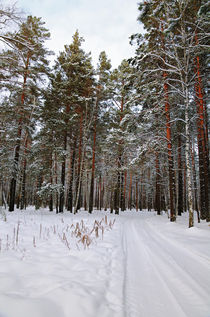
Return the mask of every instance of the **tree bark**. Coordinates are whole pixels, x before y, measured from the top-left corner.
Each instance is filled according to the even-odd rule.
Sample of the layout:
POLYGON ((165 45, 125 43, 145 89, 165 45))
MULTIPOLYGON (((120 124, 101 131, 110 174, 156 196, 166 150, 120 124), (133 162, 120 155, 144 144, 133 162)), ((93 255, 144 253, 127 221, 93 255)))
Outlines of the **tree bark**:
POLYGON ((193 210, 192 199, 193 199, 192 194, 192 182, 191 175, 190 156, 190 136, 189 117, 189 95, 187 85, 186 87, 186 94, 185 99, 186 97, 185 104, 185 125, 186 143, 186 147, 185 151, 186 159, 186 172, 188 189, 187 192, 188 199, 189 219, 189 228, 194 226, 193 210))
POLYGON ((12 178, 10 184, 10 193, 9 208, 9 212, 14 211, 15 200, 16 188, 18 169, 19 160, 20 152, 20 147, 22 134, 22 130, 23 112, 22 114, 24 104, 25 96, 25 88, 26 82, 28 75, 28 71, 30 58, 30 54, 28 51, 27 57, 25 71, 24 70, 23 87, 21 97, 21 104, 19 113, 20 117, 18 122, 18 126, 17 139, 15 148, 14 153, 14 160, 13 173, 12 178))
MULTIPOLYGON (((196 58, 195 66, 196 78, 196 83, 195 87, 196 93, 197 111, 198 117, 197 124, 198 134, 197 139, 198 137, 198 142, 199 164, 200 188, 200 207, 201 219, 205 219, 210 222, 209 199, 209 177, 210 179, 208 164, 209 164, 208 157, 208 152, 207 148, 208 148, 206 141, 205 124, 205 113, 204 100, 203 91, 202 80, 200 72, 200 60, 198 55, 196 58)), ((198 39, 196 33, 195 38, 196 46, 198 43, 198 39)))
POLYGON ((75 138, 72 151, 71 160, 71 169, 69 182, 68 199, 67 206, 67 210, 71 212, 72 214, 73 206, 73 188, 74 172, 75 161, 76 149, 76 136, 75 138))
POLYGON ((160 170, 159 159, 159 155, 157 151, 156 154, 156 186, 155 203, 155 208, 157 212, 157 215, 160 215, 161 208, 160 203, 160 170))
POLYGON ((182 172, 183 174, 182 167, 182 144, 181 135, 179 132, 178 139, 178 215, 181 216, 183 212, 183 179, 182 172))
POLYGON ((59 209, 59 213, 63 213, 64 207, 64 203, 65 185, 65 176, 66 162, 66 158, 67 140, 67 131, 65 130, 64 134, 64 138, 63 149, 65 153, 64 152, 63 157, 61 169, 61 186, 62 186, 60 190, 59 209))

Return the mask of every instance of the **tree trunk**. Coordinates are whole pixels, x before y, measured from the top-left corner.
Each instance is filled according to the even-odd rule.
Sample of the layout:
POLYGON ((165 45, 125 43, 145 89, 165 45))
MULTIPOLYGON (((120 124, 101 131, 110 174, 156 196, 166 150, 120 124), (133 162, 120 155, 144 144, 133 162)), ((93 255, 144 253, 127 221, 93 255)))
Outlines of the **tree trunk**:
POLYGON ((81 191, 81 179, 82 173, 81 175, 82 167, 82 147, 83 129, 83 112, 81 108, 80 110, 80 137, 79 142, 78 159, 78 166, 77 173, 76 190, 76 199, 75 204, 74 213, 77 213, 78 209, 80 209, 81 191))
MULTIPOLYGON (((210 222, 209 199, 209 177, 210 179, 208 164, 209 164, 208 159, 208 155, 205 131, 205 118, 204 99, 203 92, 202 81, 200 73, 200 60, 198 55, 196 58, 196 83, 195 87, 196 93, 197 108, 198 118, 197 122, 198 132, 198 142, 199 164, 200 186, 200 205, 201 219, 205 219, 210 222)), ((195 37, 196 44, 198 44, 197 33, 195 37)))
MULTIPOLYGON (((54 168, 55 178, 55 182, 56 186, 58 184, 57 169, 57 155, 55 151, 55 161, 54 168)), ((56 213, 57 213, 59 212, 58 207, 59 207, 58 204, 58 191, 56 188, 56 213)))
POLYGON ((126 190, 127 176, 127 169, 124 173, 124 186, 123 191, 122 204, 122 208, 121 206, 122 211, 125 211, 126 207, 125 208, 126 204, 125 205, 126 197, 126 190))
POLYGON ((166 82, 167 75, 165 71, 163 75, 165 80, 164 86, 165 100, 165 105, 166 125, 166 136, 167 140, 168 158, 169 180, 169 186, 170 206, 170 221, 176 221, 176 217, 174 209, 174 174, 173 165, 172 146, 171 133, 170 114, 170 107, 168 99, 168 85, 166 82))
POLYGON ((101 212, 102 206, 102 184, 101 173, 99 176, 99 209, 101 212))
POLYGON ((76 136, 74 142, 74 143, 72 151, 71 160, 71 169, 69 183, 68 197, 67 210, 71 212, 72 214, 73 202, 73 188, 74 172, 75 161, 76 149, 76 136))
POLYGON ((17 139, 15 148, 14 153, 14 160, 13 173, 10 185, 10 195, 9 208, 9 212, 14 211, 15 200, 16 188, 16 183, 18 172, 18 168, 20 152, 20 148, 22 133, 22 124, 23 116, 22 112, 24 104, 25 96, 25 88, 26 82, 28 75, 28 70, 30 57, 30 53, 28 53, 27 58, 26 65, 24 73, 23 83, 23 87, 21 97, 21 108, 19 112, 20 118, 19 117, 18 128, 17 139))
MULTIPOLYGON (((36 194, 35 207, 36 211, 37 210, 40 208, 41 204, 41 199, 38 194, 36 194)), ((37 189, 35 190, 40 191, 42 183, 42 177, 41 172, 39 176, 38 175, 37 184, 37 189)))
POLYGON ((198 223, 200 223, 200 216, 198 206, 197 188, 196 171, 195 167, 194 152, 194 142, 193 145, 193 150, 192 147, 190 148, 191 152, 192 165, 193 175, 194 191, 194 209, 196 210, 197 214, 198 223))
POLYGON ((183 174, 182 167, 182 144, 181 135, 179 132, 178 139, 178 215, 181 216, 183 212, 183 181, 182 172, 183 174))
POLYGON ((188 189, 187 192, 188 201, 189 217, 189 228, 192 227, 193 227, 194 223, 193 213, 192 198, 192 182, 191 175, 190 156, 190 136, 189 117, 189 96, 188 89, 186 86, 185 109, 185 123, 186 143, 186 147, 185 151, 186 159, 186 172, 188 189))
POLYGON ((63 149, 65 153, 63 155, 62 165, 61 168, 61 186, 62 186, 60 190, 59 209, 59 213, 63 213, 64 206, 64 202, 65 186, 65 174, 66 162, 66 158, 67 140, 67 132, 65 129, 64 136, 64 140, 63 149))
MULTIPOLYGON (((168 160, 169 180, 169 186, 170 206, 170 221, 176 221, 176 217, 174 207, 174 174, 173 165, 172 146, 171 133, 170 112, 170 108, 168 92, 168 86, 167 79, 168 75, 167 75, 166 71, 163 72, 164 86, 164 92, 165 106, 166 126, 167 150, 168 148, 168 160)), ((164 37, 163 28, 163 24, 161 24, 162 38, 162 45, 164 51, 165 49, 164 37)), ((165 64, 165 60, 164 63, 164 68, 166 67, 165 64)))
POLYGON ((130 209, 131 211, 132 207, 132 173, 130 170, 130 175, 129 190, 128 205, 128 209, 130 209))
POLYGON ((117 176, 117 180, 115 189, 114 194, 114 206, 115 214, 118 214, 119 216, 119 202, 120 186, 120 172, 118 169, 117 176))
MULTIPOLYGON (((51 150, 50 157, 50 184, 53 185, 53 174, 52 176, 53 170, 53 163, 52 152, 51 150)), ((50 193, 49 202, 49 211, 53 211, 53 194, 51 189, 50 193)))
POLYGON ((95 168, 95 158, 96 144, 97 126, 98 107, 99 99, 99 93, 97 90, 96 104, 95 115, 94 122, 94 126, 93 143, 92 161, 91 182, 90 187, 89 205, 89 213, 92 213, 93 209, 93 205, 94 191, 94 186, 95 168))
POLYGON ((136 210, 137 212, 139 207, 138 204, 138 180, 136 176, 136 210))
POLYGON ((157 151, 156 154, 156 186, 155 203, 155 208, 157 212, 157 215, 160 215, 161 208, 160 203, 160 170, 159 159, 159 155, 157 151))

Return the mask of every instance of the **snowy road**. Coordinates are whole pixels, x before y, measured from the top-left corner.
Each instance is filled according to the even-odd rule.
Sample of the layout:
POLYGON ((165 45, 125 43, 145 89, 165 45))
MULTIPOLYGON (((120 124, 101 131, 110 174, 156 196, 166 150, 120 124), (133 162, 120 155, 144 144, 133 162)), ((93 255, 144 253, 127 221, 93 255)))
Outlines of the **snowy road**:
MULTIPOLYGON (((124 224, 124 248, 126 260, 125 263, 125 282, 124 286, 125 306, 125 317, 159 317, 166 316, 177 317, 210 316, 210 305, 207 307, 208 303, 210 304, 210 290, 209 259, 203 257, 203 254, 195 254, 187 248, 189 241, 186 241, 186 245, 178 243, 175 235, 167 236, 168 231, 159 232, 152 224, 154 219, 148 213, 141 217, 138 216, 129 218, 124 224)), ((168 224, 173 228, 177 224, 168 224)), ((154 220, 157 225, 158 218, 154 220)), ((162 226, 157 226, 160 230, 162 226)))
POLYGON ((178 218, 177 223, 170 223, 166 215, 159 216, 151 212, 124 212, 118 216, 96 211, 91 215, 86 212, 81 212, 76 215, 66 213, 59 215, 41 209, 38 213, 31 209, 26 212, 8 213, 6 222, 0 220, 0 317, 99 317, 210 317, 210 226, 204 222, 189 230, 187 226, 187 215, 178 218), (104 233, 103 238, 101 232, 98 238, 94 237, 94 231, 91 235, 92 242, 86 250, 74 233, 77 223, 85 224, 86 230, 90 231, 96 219, 103 219, 104 233), (115 218, 113 229, 105 225, 105 216, 113 223, 115 218), (69 243, 68 248, 63 238, 64 234, 69 243), (16 234, 19 225, 18 245, 16 234))

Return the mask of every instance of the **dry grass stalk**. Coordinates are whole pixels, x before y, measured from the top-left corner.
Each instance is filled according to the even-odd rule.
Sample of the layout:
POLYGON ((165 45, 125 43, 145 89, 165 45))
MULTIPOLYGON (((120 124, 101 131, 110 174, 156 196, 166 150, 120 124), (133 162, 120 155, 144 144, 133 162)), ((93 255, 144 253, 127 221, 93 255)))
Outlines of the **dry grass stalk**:
POLYGON ((13 233, 13 242, 12 240, 13 246, 13 250, 15 247, 16 233, 16 229, 14 226, 13 233))
POLYGON ((65 243, 65 244, 70 251, 70 246, 66 236, 64 232, 63 235, 63 240, 65 243))
POLYGON ((84 234, 80 240, 77 242, 82 242, 84 246, 84 248, 89 247, 89 245, 90 245, 92 241, 88 234, 84 234))
POLYGON ((20 226, 20 222, 18 222, 16 233, 16 247, 18 244, 19 232, 20 226))
POLYGON ((95 235, 97 239, 99 237, 98 228, 100 227, 96 226, 95 229, 95 235))
POLYGON ((33 240, 33 246, 36 247, 36 240, 34 235, 33 240))
POLYGON ((42 224, 40 224, 40 230, 39 235, 39 239, 41 239, 42 235, 42 224))
POLYGON ((6 246, 6 250, 9 250, 9 235, 7 233, 7 237, 6 241, 7 239, 6 246))

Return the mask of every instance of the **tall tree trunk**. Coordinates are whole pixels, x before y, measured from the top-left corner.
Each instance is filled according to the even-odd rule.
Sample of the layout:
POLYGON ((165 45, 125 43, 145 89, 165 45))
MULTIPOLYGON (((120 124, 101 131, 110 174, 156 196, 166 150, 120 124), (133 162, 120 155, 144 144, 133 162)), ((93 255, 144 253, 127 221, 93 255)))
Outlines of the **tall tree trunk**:
POLYGON ((20 152, 20 148, 22 133, 22 128, 23 114, 22 112, 24 104, 25 96, 25 88, 26 82, 28 75, 28 70, 30 57, 30 53, 28 52, 25 70, 24 72, 23 85, 21 97, 21 104, 19 112, 18 110, 20 118, 18 122, 18 126, 17 139, 14 152, 13 171, 12 178, 10 184, 10 194, 9 207, 9 211, 14 211, 15 200, 16 188, 17 176, 18 172, 18 168, 20 152))
MULTIPOLYGON (((208 165, 209 163, 208 158, 208 154, 205 131, 205 111, 203 91, 202 80, 200 72, 200 60, 198 55, 196 58, 196 84, 195 88, 196 92, 197 110, 198 116, 197 124, 198 130, 198 142, 199 164, 200 188, 200 207, 201 219, 205 219, 210 222, 209 198, 209 178, 210 178, 208 165)), ((195 40, 196 44, 198 44, 198 39, 196 33, 195 40)))
POLYGON ((187 210, 187 203, 186 194, 187 190, 186 177, 187 179, 186 172, 186 160, 184 160, 183 165, 184 174, 184 178, 183 185, 184 185, 183 192, 183 199, 184 197, 183 202, 183 206, 185 213, 187 210))
POLYGON ((180 217, 183 212, 183 181, 182 172, 183 174, 182 167, 182 144, 181 135, 179 132, 178 139, 178 214, 180 217))
MULTIPOLYGON (((50 157, 50 184, 53 185, 53 161, 52 152, 51 150, 50 157)), ((53 195, 52 191, 50 191, 49 204, 49 211, 53 211, 53 195)))
POLYGON ((132 173, 130 170, 130 175, 129 190, 128 205, 128 209, 130 209, 131 211, 132 207, 132 173))
POLYGON ((65 153, 64 152, 61 168, 61 186, 62 186, 60 190, 59 209, 59 213, 62 213, 64 208, 64 203, 65 185, 65 176, 66 162, 66 158, 67 140, 67 131, 65 130, 64 134, 64 138, 63 149, 65 153))
POLYGON ((139 207, 138 204, 138 180, 136 176, 136 210, 137 212, 139 207))
POLYGON ((172 147, 171 132, 170 113, 170 109, 168 93, 168 85, 166 82, 167 75, 165 71, 163 75, 165 81, 164 85, 165 101, 165 105, 166 125, 166 136, 167 140, 168 158, 169 180, 169 185, 170 205, 170 221, 172 221, 172 222, 176 220, 176 217, 174 209, 174 175, 173 164, 172 147))
MULTIPOLYGON (((119 214, 119 208, 122 206, 121 203, 123 195, 123 183, 121 187, 121 172, 120 170, 122 166, 122 161, 123 145, 123 141, 121 138, 119 141, 118 151, 117 170, 117 179, 115 191, 114 200, 114 204, 115 214, 119 214)), ((120 124, 123 118, 124 104, 124 96, 121 97, 120 114, 120 124)), ((122 85, 124 85, 124 79, 122 82, 122 85)))
MULTIPOLYGON (((93 143, 92 158, 92 162, 91 179, 90 188, 89 205, 89 213, 92 213, 93 209, 93 205, 94 191, 94 186, 95 168, 95 159, 96 145, 97 127, 97 119, 98 113, 99 95, 99 91, 98 89, 97 91, 96 102, 96 106, 94 120, 94 124, 93 139, 93 143)), ((99 87, 97 88, 99 89, 99 87)))
POLYGON ((67 210, 71 212, 72 214, 73 202, 73 188, 74 172, 75 161, 76 149, 76 136, 75 138, 72 151, 71 160, 71 169, 69 183, 68 197, 67 210))
POLYGON ((127 176, 127 169, 124 173, 124 184, 123 183, 122 181, 123 186, 124 185, 123 191, 122 205, 121 209, 123 210, 121 211, 125 211, 126 207, 125 208, 126 204, 125 205, 126 197, 126 190, 127 176))
POLYGON ((113 195, 113 187, 111 184, 111 188, 110 201, 110 213, 113 213, 114 206, 113 195))
POLYGON ((156 162, 155 160, 156 164, 156 186, 155 203, 155 208, 157 212, 157 215, 160 215, 160 210, 161 212, 160 207, 160 170, 159 159, 159 155, 157 151, 156 154, 156 162))
MULTIPOLYGON (((54 168, 55 178, 55 182, 56 186, 58 184, 57 169, 57 155, 55 151, 55 161, 54 168)), ((59 211, 58 206, 59 208, 58 199, 58 190, 56 190, 56 213, 60 212, 59 211)))
MULTIPOLYGON (((186 87, 185 107, 185 123, 186 143, 186 147, 185 151, 186 159, 186 165, 187 183, 188 187, 187 194, 188 199, 189 219, 189 227, 193 227, 194 223, 193 212, 192 198, 193 200, 192 193, 192 182, 191 175, 190 156, 190 135, 189 116, 189 94, 187 86, 186 87)), ((188 82, 186 79, 186 83, 188 82)))
POLYGON ((198 203, 197 188, 196 172, 195 165, 194 152, 195 154, 194 146, 194 142, 193 144, 193 148, 192 150, 192 146, 190 150, 191 150, 192 167, 193 173, 194 192, 194 209, 196 210, 197 214, 198 223, 200 223, 200 216, 198 207, 198 203))
POLYGON ((81 108, 80 111, 80 137, 79 142, 78 159, 77 177, 76 186, 76 199, 75 204, 74 213, 77 213, 78 209, 80 209, 81 201, 80 203, 81 197, 81 179, 82 173, 81 175, 82 169, 82 148, 83 130, 83 112, 81 108))
POLYGON ((102 204, 102 178, 100 173, 99 178, 99 209, 101 212, 102 204))
POLYGON ((21 210, 24 209, 24 208, 26 204, 26 194, 25 190, 26 186, 26 170, 27 160, 26 155, 27 157, 28 143, 28 136, 26 133, 26 137, 24 146, 24 150, 23 165, 23 171, 22 180, 21 197, 20 208, 21 210))
POLYGON ((99 209, 99 182, 96 182, 96 186, 95 199, 95 205, 98 211, 99 209))
POLYGON ((122 211, 126 210, 124 208, 124 173, 126 172, 122 171, 121 172, 120 190, 120 205, 121 211, 122 211))
POLYGON ((70 111, 70 107, 71 106, 67 105, 65 111, 66 119, 65 117, 65 122, 64 139, 63 148, 64 152, 61 169, 61 185, 62 187, 60 191, 59 208, 59 213, 62 213, 64 208, 64 204, 65 188, 66 168, 66 159, 67 141, 67 135, 69 118, 68 117, 70 111))
POLYGON ((117 179, 116 186, 115 184, 114 199, 114 206, 115 214, 118 214, 119 216, 119 202, 120 186, 120 177, 119 164, 121 163, 118 163, 117 179))
MULTIPOLYGON (((43 182, 41 171, 37 179, 37 183, 36 190, 37 192, 41 190, 42 180, 43 182)), ((35 208, 37 210, 40 208, 42 200, 41 202, 41 200, 40 196, 36 193, 35 208)))
MULTIPOLYGON (((176 221, 176 217, 174 207, 174 190, 175 192, 174 185, 174 177, 172 149, 171 129, 170 116, 170 108, 168 92, 168 86, 167 79, 168 75, 167 75, 166 71, 163 72, 164 86, 164 92, 165 106, 166 126, 167 150, 168 148, 168 160, 169 180, 169 185, 170 205, 170 221, 176 221)), ((161 25, 162 37, 162 45, 164 51, 165 49, 164 37, 163 28, 163 24, 161 25)), ((164 68, 166 67, 165 64, 165 60, 164 63, 164 68)))

